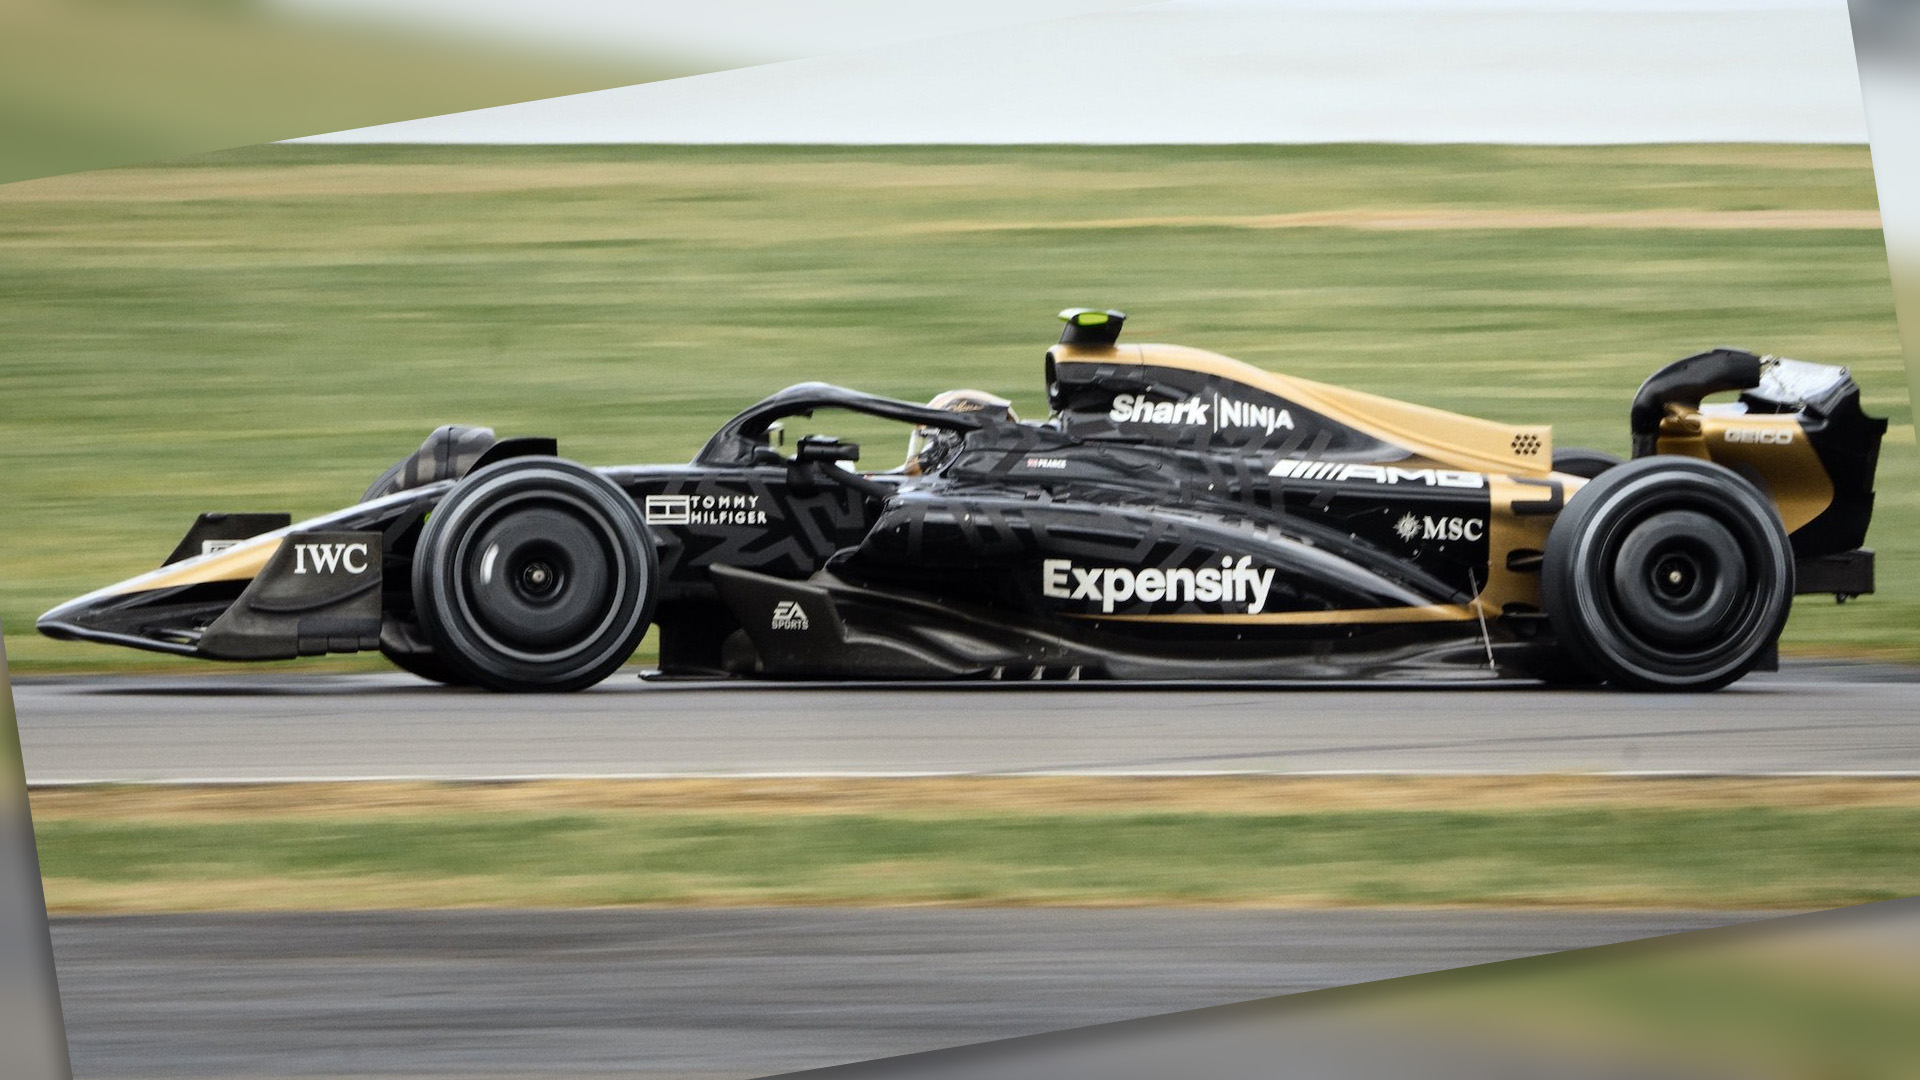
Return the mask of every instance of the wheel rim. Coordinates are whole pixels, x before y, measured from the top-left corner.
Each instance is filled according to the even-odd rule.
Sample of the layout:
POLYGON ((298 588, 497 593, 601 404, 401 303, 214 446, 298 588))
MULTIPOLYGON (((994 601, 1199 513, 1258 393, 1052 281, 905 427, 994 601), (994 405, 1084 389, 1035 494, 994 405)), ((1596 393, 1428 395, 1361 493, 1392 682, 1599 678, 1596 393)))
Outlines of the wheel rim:
POLYGON ((520 660, 547 664, 590 648, 617 617, 630 569, 606 520, 591 506, 564 494, 538 491, 492 503, 467 531, 453 558, 455 597, 474 632, 492 649, 520 660))
POLYGON ((1609 495, 1619 513, 1582 537, 1574 549, 1574 563, 1594 566, 1595 573, 1575 580, 1574 602, 1589 614, 1572 618, 1587 627, 1588 646, 1605 659, 1611 679, 1626 671, 1645 685, 1703 685, 1739 669, 1752 655, 1754 644, 1784 620, 1792 579, 1777 583, 1765 568, 1777 565, 1781 557, 1764 526, 1746 528, 1749 509, 1708 486, 1656 475, 1642 476, 1609 495))
POLYGON ((1702 512, 1679 510, 1652 514, 1633 525, 1622 539, 1613 560, 1612 589, 1614 602, 1625 626, 1649 640, 1693 652, 1711 651, 1740 621, 1747 605, 1748 559, 1739 542, 1726 526, 1702 512))

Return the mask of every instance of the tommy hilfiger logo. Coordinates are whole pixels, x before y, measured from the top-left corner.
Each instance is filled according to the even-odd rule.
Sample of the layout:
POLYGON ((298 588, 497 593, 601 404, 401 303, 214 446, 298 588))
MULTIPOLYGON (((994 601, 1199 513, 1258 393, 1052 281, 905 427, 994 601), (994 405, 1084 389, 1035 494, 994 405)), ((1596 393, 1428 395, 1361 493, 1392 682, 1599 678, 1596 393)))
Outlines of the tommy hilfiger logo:
POLYGON ((645 497, 643 506, 645 519, 649 525, 767 525, 768 513, 759 507, 760 495, 723 494, 719 495, 650 495, 645 497))

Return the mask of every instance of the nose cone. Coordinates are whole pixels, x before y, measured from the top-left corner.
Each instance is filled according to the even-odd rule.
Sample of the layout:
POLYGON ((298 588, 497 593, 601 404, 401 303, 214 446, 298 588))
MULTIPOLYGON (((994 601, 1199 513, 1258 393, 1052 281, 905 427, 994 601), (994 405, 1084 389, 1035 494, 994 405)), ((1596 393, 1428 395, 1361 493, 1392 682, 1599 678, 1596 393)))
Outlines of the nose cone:
POLYGON ((221 596, 230 589, 201 590, 197 595, 191 589, 168 589, 116 592, 104 590, 69 601, 46 612, 36 622, 36 630, 50 638, 113 644, 184 655, 194 655, 199 630, 232 603, 232 596, 221 596))
POLYGON ((101 590, 65 602, 43 613, 36 622, 36 629, 45 636, 63 640, 82 640, 90 631, 104 629, 112 622, 110 611, 116 600, 124 602, 126 593, 116 595, 107 590, 101 590))
POLYGON ((70 620, 76 606, 72 601, 44 612, 37 620, 35 625, 38 632, 51 638, 69 640, 77 637, 70 620))

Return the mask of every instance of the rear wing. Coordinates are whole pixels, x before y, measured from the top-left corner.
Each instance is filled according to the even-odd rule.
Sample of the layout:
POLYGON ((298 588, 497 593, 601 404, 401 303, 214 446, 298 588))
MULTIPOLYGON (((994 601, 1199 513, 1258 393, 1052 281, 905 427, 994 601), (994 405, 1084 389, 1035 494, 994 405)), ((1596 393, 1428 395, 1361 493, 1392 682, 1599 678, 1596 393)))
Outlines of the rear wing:
POLYGON ((1801 592, 1830 592, 1842 598, 1873 591, 1872 552, 1863 548, 1873 509, 1878 455, 1888 421, 1863 412, 1859 388, 1846 368, 1722 348, 1671 363, 1646 380, 1635 397, 1630 416, 1635 457, 1674 453, 1711 460, 1740 474, 1772 498, 1786 526, 1803 581, 1801 592), (1738 391, 1733 402, 1702 403, 1707 395, 1738 391))

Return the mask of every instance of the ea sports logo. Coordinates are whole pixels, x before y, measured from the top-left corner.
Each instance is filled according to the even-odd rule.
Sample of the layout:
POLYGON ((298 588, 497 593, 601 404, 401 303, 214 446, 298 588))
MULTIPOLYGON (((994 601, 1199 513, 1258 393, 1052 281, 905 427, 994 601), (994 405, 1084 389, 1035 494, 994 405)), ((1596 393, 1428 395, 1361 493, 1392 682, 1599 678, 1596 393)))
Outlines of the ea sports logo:
POLYGON ((797 601, 789 599, 779 601, 773 611, 771 622, 771 630, 794 630, 805 631, 811 626, 804 610, 797 601))

